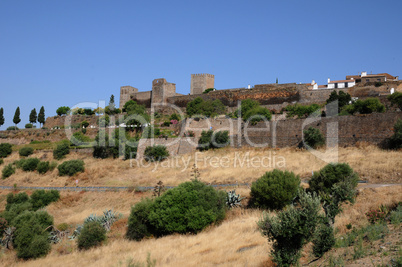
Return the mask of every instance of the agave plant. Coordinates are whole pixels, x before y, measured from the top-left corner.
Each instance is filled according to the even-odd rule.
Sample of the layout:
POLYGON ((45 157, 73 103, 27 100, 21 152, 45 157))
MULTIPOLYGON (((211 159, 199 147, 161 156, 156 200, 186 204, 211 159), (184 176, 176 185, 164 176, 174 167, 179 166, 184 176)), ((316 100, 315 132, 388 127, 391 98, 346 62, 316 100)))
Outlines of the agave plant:
POLYGON ((4 236, 2 240, 1 238, 1 245, 2 245, 8 249, 11 249, 13 246, 14 233, 16 229, 15 227, 9 227, 4 230, 4 236))
MULTIPOLYGON (((94 214, 92 214, 85 219, 84 221, 84 225, 89 222, 98 222, 106 231, 110 231, 111 227, 115 221, 119 220, 122 216, 122 214, 115 212, 111 210, 107 210, 103 212, 103 216, 98 216, 94 214)), ((73 233, 73 234, 68 238, 73 239, 80 235, 83 225, 78 225, 76 229, 73 233)))
POLYGON ((235 190, 228 192, 227 193, 226 203, 229 208, 237 207, 241 206, 241 200, 245 198, 240 196, 239 194, 236 194, 235 190))

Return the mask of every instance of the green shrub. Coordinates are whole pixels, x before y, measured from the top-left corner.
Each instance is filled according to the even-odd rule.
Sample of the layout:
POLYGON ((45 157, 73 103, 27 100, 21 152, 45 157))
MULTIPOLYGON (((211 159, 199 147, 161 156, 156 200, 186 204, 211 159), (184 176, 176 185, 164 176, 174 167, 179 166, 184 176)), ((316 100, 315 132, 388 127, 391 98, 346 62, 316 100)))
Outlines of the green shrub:
POLYGON ((133 159, 135 159, 137 154, 137 150, 138 146, 133 146, 125 145, 124 156, 124 160, 133 159))
POLYGON ((400 204, 399 204, 396 210, 392 211, 390 214, 390 219, 391 223, 397 225, 402 223, 402 205, 400 204))
POLYGON ((25 124, 25 128, 28 129, 33 128, 33 124, 29 123, 27 124, 25 124))
POLYGON ((13 130, 18 130, 20 129, 16 126, 11 126, 7 128, 8 131, 13 130))
POLYGON ((266 108, 259 106, 258 106, 246 112, 244 116, 243 115, 243 120, 246 121, 250 120, 251 124, 254 125, 258 122, 261 121, 266 120, 270 120, 272 116, 270 111, 266 108))
POLYGON ((4 161, 1 157, 0 159, 0 164, 1 166, 4 162, 4 161))
POLYGON ((390 101, 392 105, 396 105, 402 112, 402 92, 394 92, 394 93, 390 95, 387 97, 389 101, 390 101))
POLYGON ((151 162, 158 161, 162 161, 168 157, 169 157, 169 153, 166 147, 167 146, 160 145, 156 145, 158 146, 150 146, 146 147, 144 154, 144 157, 146 161, 153 161, 151 162))
POLYGON ((265 213, 263 218, 257 223, 263 235, 268 237, 268 240, 273 242, 271 253, 274 262, 279 266, 286 266, 297 265, 298 262, 301 256, 301 251, 304 245, 308 243, 311 239, 318 223, 320 219, 319 211, 320 209, 320 198, 300 190, 299 192, 298 205, 291 205, 286 209, 279 212, 276 217, 265 213))
POLYGON ((325 143, 325 139, 323 135, 320 131, 321 130, 311 127, 310 126, 307 130, 303 131, 304 135, 304 143, 313 148, 316 148, 324 145, 325 143))
POLYGON ((84 224, 83 228, 81 231, 80 235, 78 236, 78 240, 77 244, 79 249, 84 250, 101 245, 104 240, 105 242, 106 238, 106 230, 97 222, 89 222, 85 224, 84 224))
POLYGON ((28 156, 33 154, 34 150, 32 147, 24 147, 19 150, 19 155, 24 157, 28 157, 28 156))
POLYGON ((64 162, 58 166, 59 176, 67 176, 65 175, 72 176, 79 172, 84 172, 85 168, 84 167, 84 162, 81 160, 69 160, 71 161, 66 161, 64 162))
POLYGON ((23 259, 34 259, 39 257, 44 256, 50 251, 50 244, 48 240, 48 235, 49 233, 45 230, 48 226, 53 225, 53 218, 45 211, 39 211, 35 212, 29 211, 24 211, 13 220, 13 224, 16 228, 14 243, 14 245, 17 251, 17 257, 23 259))
POLYGON ((241 113, 241 117, 243 118, 247 112, 255 108, 259 107, 259 103, 257 101, 250 99, 246 99, 242 101, 241 102, 241 110, 240 108, 241 113))
POLYGON ((314 173, 312 177, 309 182, 309 186, 310 190, 318 193, 322 193, 331 194, 334 185, 338 183, 346 181, 350 181, 354 187, 356 187, 359 179, 357 174, 353 170, 347 163, 333 163, 327 165, 319 171, 314 173))
POLYGON ((319 171, 314 173, 309 182, 309 190, 315 192, 320 195, 323 202, 323 206, 327 219, 333 224, 335 221, 335 216, 341 212, 342 212, 342 203, 346 202, 353 203, 356 195, 356 188, 358 181, 358 176, 348 164, 344 163, 335 163, 327 165, 319 171))
POLYGON ((44 162, 39 162, 37 166, 37 169, 38 173, 43 174, 45 174, 48 170, 49 172, 49 162, 47 161, 42 161, 44 162))
POLYGON ((139 241, 145 237, 151 236, 155 231, 148 218, 151 210, 151 206, 153 205, 153 201, 147 198, 138 203, 131 208, 131 212, 128 221, 128 227, 126 235, 127 239, 139 241))
POLYGON ((70 150, 69 149, 69 142, 65 141, 57 146, 56 149, 53 150, 53 155, 54 159, 55 159, 59 160, 64 158, 65 156, 65 155, 69 154, 70 150))
POLYGON ((202 98, 198 97, 192 101, 187 104, 187 108, 186 111, 188 116, 190 117, 194 115, 203 115, 208 117, 212 117, 220 114, 224 114, 225 112, 225 107, 222 102, 218 99, 214 100, 205 100, 205 102, 202 98))
POLYGON ((2 171, 2 179, 5 179, 9 177, 13 174, 15 173, 15 169, 12 164, 9 164, 5 166, 2 171))
POLYGON ((348 105, 351 100, 351 98, 350 94, 346 93, 342 92, 344 91, 339 91, 339 95, 335 90, 333 90, 330 95, 326 102, 328 104, 334 101, 338 101, 338 113, 340 113, 342 108, 347 105, 348 105))
POLYGON ((1 143, 0 146, 0 158, 5 158, 12 153, 12 145, 8 143, 1 143))
POLYGON ((22 167, 26 160, 27 159, 23 158, 21 159, 16 161, 15 160, 13 164, 17 167, 15 168, 22 169, 22 167))
POLYGON ((90 137, 85 135, 82 131, 78 132, 75 132, 71 138, 70 140, 71 144, 71 145, 75 145, 78 146, 90 143, 92 141, 90 137))
POLYGON ((308 117, 310 115, 321 108, 320 107, 318 104, 304 105, 296 104, 294 105, 290 105, 286 107, 285 106, 285 111, 287 111, 287 117, 291 117, 298 116, 298 118, 308 117))
POLYGON ((25 171, 35 171, 40 161, 38 158, 27 158, 22 165, 22 170, 25 171))
POLYGON ((292 172, 278 170, 277 169, 266 173, 256 181, 252 183, 250 195, 250 199, 249 206, 254 207, 269 209, 281 209, 292 202, 297 195, 298 191, 300 187, 300 178, 292 172))
POLYGON ((314 234, 313 241, 312 239, 313 245, 313 252, 315 256, 320 257, 326 252, 330 250, 335 244, 335 238, 333 229, 330 225, 326 224, 319 224, 314 234))
POLYGON ((345 106, 343 109, 347 111, 348 113, 353 114, 357 112, 361 114, 369 114, 375 112, 384 112, 385 110, 385 106, 380 102, 378 98, 368 98, 364 100, 358 100, 353 103, 353 104, 345 106))
POLYGON ((207 131, 202 131, 201 136, 198 142, 198 146, 197 148, 202 151, 207 150, 213 148, 221 148, 229 145, 229 135, 228 131, 222 131, 214 132, 211 130, 207 131))
POLYGON ((217 191, 213 188, 204 184, 199 181, 195 180, 193 181, 180 184, 178 187, 169 190, 160 197, 155 199, 154 205, 151 206, 151 211, 149 215, 150 222, 155 228, 155 234, 158 236, 174 233, 197 233, 212 223, 220 221, 224 219, 226 207, 225 203, 226 195, 224 191, 217 191))
POLYGON ((35 191, 34 191, 30 198, 30 201, 32 204, 33 209, 35 210, 39 209, 48 205, 52 202, 57 202, 60 198, 60 194, 58 190, 52 190, 48 191, 42 190, 37 190, 35 191))
POLYGON ((173 113, 169 118, 169 120, 175 120, 180 121, 180 119, 181 119, 179 115, 175 113, 173 113))
POLYGON ((17 194, 9 193, 7 196, 7 200, 6 209, 7 211, 10 210, 11 206, 15 204, 19 204, 24 203, 29 201, 29 197, 28 196, 25 192, 22 192, 17 194))
POLYGON ((398 149, 402 148, 402 120, 400 119, 398 119, 398 120, 394 126, 394 133, 392 137, 390 139, 390 148, 393 149, 398 149))
POLYGON ((161 236, 174 233, 196 233, 202 230, 210 224, 219 222, 225 218, 226 206, 225 201, 226 197, 226 193, 222 191, 217 191, 213 188, 204 184, 197 180, 180 184, 178 187, 168 190, 164 194, 153 201, 149 200, 144 200, 133 207, 129 219, 129 226, 126 236, 130 239, 140 240, 143 237, 152 235, 157 236, 161 236))

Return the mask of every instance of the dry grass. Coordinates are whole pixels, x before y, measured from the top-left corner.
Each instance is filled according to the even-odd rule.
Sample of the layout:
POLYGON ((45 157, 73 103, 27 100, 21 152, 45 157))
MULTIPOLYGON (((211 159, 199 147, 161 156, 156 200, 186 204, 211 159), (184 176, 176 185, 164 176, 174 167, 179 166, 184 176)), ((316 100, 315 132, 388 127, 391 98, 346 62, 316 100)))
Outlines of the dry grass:
MULTIPOLYGON (((55 225, 66 223, 73 228, 91 214, 100 214, 107 209, 112 209, 123 214, 123 218, 114 225, 108 236, 108 242, 104 246, 85 252, 78 251, 74 242, 66 240, 52 247, 51 253, 44 258, 29 262, 17 261, 14 251, 0 252, 2 265, 13 266, 27 265, 31 266, 73 266, 77 265, 100 266, 127 266, 129 262, 145 262, 148 252, 156 261, 158 266, 200 266, 222 265, 272 266, 269 260, 269 245, 266 238, 262 237, 257 228, 256 223, 261 216, 262 211, 239 209, 231 211, 221 225, 211 227, 197 235, 175 235, 157 239, 150 239, 139 242, 128 241, 123 238, 127 228, 127 220, 131 207, 143 197, 150 196, 150 192, 125 192, 62 192, 60 201, 51 204, 46 209, 54 217, 55 225)), ((158 168, 153 172, 155 165, 151 164, 148 168, 138 167, 130 167, 130 162, 110 159, 102 160, 94 159, 87 155, 73 153, 64 160, 81 159, 85 161, 87 171, 74 177, 57 177, 57 170, 45 175, 35 173, 26 173, 19 170, 9 178, 2 180, 2 184, 7 185, 54 186, 75 185, 75 179, 80 179, 80 185, 109 186, 118 186, 154 185, 161 179, 165 185, 176 185, 191 178, 191 167, 194 162, 194 153, 189 163, 190 168, 182 172, 183 167, 158 168)), ((272 150, 262 149, 236 149, 228 148, 196 154, 201 160, 197 163, 201 176, 201 180, 210 183, 236 183, 252 182, 274 167, 262 168, 249 168, 234 165, 236 153, 249 153, 250 163, 253 157, 283 157, 286 163, 283 169, 291 170, 305 178, 309 177, 312 171, 316 171, 326 165, 305 150, 289 149, 272 150), (229 159, 231 168, 216 168, 203 164, 203 158, 215 156, 229 159)), ((401 183, 402 161, 402 151, 383 151, 371 146, 362 145, 358 148, 339 148, 339 162, 346 162, 363 177, 371 182, 392 183, 401 183)), ((391 205, 402 200, 402 186, 371 188, 362 188, 354 206, 345 205, 344 213, 336 218, 336 226, 339 234, 344 233, 349 222, 356 227, 366 224, 367 220, 364 214, 370 209, 382 205, 391 205)), ((52 160, 52 153, 35 152, 34 156, 46 160, 52 160)), ((237 193, 247 197, 250 189, 245 186, 235 187, 237 193)), ((4 209, 7 191, 2 191, 0 195, 0 209, 4 209)), ((18 153, 14 153, 4 161, 7 164, 19 159, 18 153)))
MULTIPOLYGON (((135 162, 125 161, 118 159, 93 159, 91 155, 72 153, 59 163, 72 159, 82 159, 85 163, 85 172, 72 177, 59 177, 57 169, 44 175, 40 175, 35 172, 29 173, 18 170, 15 174, 3 181, 3 185, 36 186, 75 186, 75 180, 78 179, 81 186, 154 186, 160 179, 166 185, 176 185, 191 178, 192 166, 196 163, 201 175, 201 180, 210 183, 250 183, 258 178, 267 171, 277 168, 286 169, 294 172, 304 178, 309 178, 312 171, 317 171, 327 164, 307 151, 291 148, 286 148, 277 150, 271 149, 255 149, 245 148, 239 149, 227 148, 218 150, 185 155, 177 159, 171 158, 161 163, 144 163, 138 166, 135 162), (260 166, 257 161, 264 158, 264 166, 260 166), (223 167, 219 165, 219 161, 223 162, 223 167)), ((373 183, 402 183, 402 151, 385 151, 372 146, 362 144, 357 148, 339 148, 339 162, 347 162, 354 170, 358 172, 361 178, 373 183)), ((46 160, 52 160, 52 153, 36 152, 33 156, 46 160)), ((18 153, 14 153, 9 157, 5 159, 5 165, 19 159, 18 153)), ((0 170, 4 167, 0 166, 0 170)))
MULTIPOLYGON (((54 217, 56 225, 65 222, 74 227, 92 213, 100 214, 103 210, 112 208, 122 213, 124 217, 114 225, 108 235, 108 241, 104 246, 87 251, 78 251, 75 242, 66 240, 53 246, 51 253, 44 258, 29 262, 17 261, 14 251, 8 251, 2 255, 2 264, 9 266, 74 266, 84 264, 90 266, 128 266, 128 262, 146 262, 147 253, 150 253, 152 259, 156 260, 157 266, 211 266, 215 265, 224 266, 272 266, 269 257, 270 245, 258 230, 256 223, 261 217, 262 212, 258 210, 236 209, 229 211, 224 222, 217 226, 212 226, 197 235, 174 235, 161 238, 144 240, 140 242, 130 241, 123 238, 127 228, 127 219, 131 206, 150 193, 107 192, 107 193, 84 192, 80 193, 63 193, 60 202, 50 204, 47 208, 48 212, 54 217)), ((344 212, 336 218, 336 227, 340 235, 346 232, 346 224, 351 223, 355 228, 368 223, 364 213, 373 208, 383 205, 390 205, 402 201, 401 186, 394 187, 368 188, 361 189, 354 205, 345 207, 344 212)), ((310 258, 306 249, 301 263, 307 263, 310 258)), ((247 194, 249 188, 239 187, 237 191, 247 194)), ((4 191, 0 196, 1 206, 5 205, 4 191)))

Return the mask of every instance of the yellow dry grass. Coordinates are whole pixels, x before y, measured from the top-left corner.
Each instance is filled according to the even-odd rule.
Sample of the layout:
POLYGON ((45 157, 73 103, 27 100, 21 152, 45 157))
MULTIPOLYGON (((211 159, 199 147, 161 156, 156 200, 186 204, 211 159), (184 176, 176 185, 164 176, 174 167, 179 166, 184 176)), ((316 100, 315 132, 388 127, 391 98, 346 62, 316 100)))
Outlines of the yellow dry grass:
MULTIPOLYGON (((269 251, 271 246, 258 230, 256 222, 261 218, 263 212, 258 210, 236 209, 229 211, 225 220, 219 226, 212 226, 197 235, 174 235, 156 239, 149 239, 137 242, 124 239, 130 207, 144 197, 152 193, 111 192, 101 193, 92 192, 72 193, 62 192, 60 201, 51 204, 46 209, 54 217, 56 225, 64 222, 73 227, 80 223, 91 213, 101 214, 103 210, 112 208, 117 211, 122 213, 124 217, 120 221, 116 222, 108 236, 108 242, 101 247, 85 251, 78 251, 75 242, 67 240, 52 246, 52 251, 44 258, 32 261, 17 261, 14 251, 6 251, 1 258, 2 264, 9 266, 74 266, 78 265, 95 266, 128 266, 128 262, 145 262, 148 252, 152 259, 156 260, 156 266, 233 266, 271 266, 269 258, 269 251)), ((346 224, 351 223, 355 228, 368 223, 364 214, 372 208, 376 208, 382 205, 392 205, 402 200, 402 186, 394 186, 392 187, 364 188, 359 190, 359 194, 354 205, 345 205, 344 212, 337 217, 335 226, 340 234, 346 233, 346 224)), ((1 192, 0 197, 1 208, 5 206, 5 192, 1 192)), ((236 190, 247 196, 250 189, 241 187, 236 190)), ((302 263, 308 262, 308 248, 303 254, 302 263)))
MULTIPOLYGON (((85 172, 72 177, 59 177, 57 169, 44 175, 40 175, 35 172, 29 173, 19 170, 12 176, 2 181, 2 185, 37 186, 74 186, 77 178, 80 186, 152 186, 161 180, 166 185, 176 185, 191 178, 192 166, 196 163, 200 173, 202 181, 209 183, 250 183, 259 178, 262 174, 275 168, 285 169, 294 172, 304 178, 309 178, 312 172, 324 167, 326 163, 307 151, 293 148, 275 149, 226 148, 217 150, 187 154, 179 158, 171 158, 161 163, 147 163, 143 161, 139 163, 129 160, 125 161, 118 159, 93 159, 91 155, 72 153, 59 163, 72 159, 82 159, 85 163, 85 172)), ((363 144, 359 147, 339 148, 339 162, 346 162, 358 173, 361 179, 368 180, 372 183, 402 183, 402 151, 386 151, 373 146, 363 144)), ((46 160, 52 160, 52 153, 36 152, 33 156, 46 160)), ((0 170, 7 164, 19 159, 18 153, 13 153, 11 157, 6 158, 4 166, 0 166, 0 170)))
MULTIPOLYGON (((94 213, 100 215, 105 209, 112 209, 123 214, 123 219, 117 222, 109 234, 108 242, 101 247, 84 252, 77 250, 74 242, 66 240, 52 247, 52 251, 44 258, 33 261, 18 261, 13 251, 0 252, 1 266, 74 266, 78 265, 93 266, 127 266, 129 262, 145 262, 148 252, 156 260, 157 266, 210 266, 214 265, 227 266, 231 265, 248 266, 270 266, 269 255, 270 244, 258 231, 256 223, 262 215, 262 211, 239 209, 230 212, 224 222, 217 226, 212 226, 197 235, 176 235, 136 242, 124 239, 130 207, 152 193, 130 192, 62 192, 60 201, 51 204, 46 209, 54 217, 55 225, 66 223, 73 227, 82 223, 87 216, 94 213)), ((27 173, 17 170, 16 174, 2 181, 2 185, 55 186, 75 186, 75 179, 79 179, 80 185, 109 186, 121 186, 154 185, 161 179, 165 185, 176 185, 191 178, 191 168, 194 163, 194 154, 190 155, 189 168, 184 171, 182 166, 168 166, 155 168, 155 164, 145 167, 130 166, 130 162, 110 159, 99 160, 87 155, 73 153, 63 160, 80 159, 85 161, 86 168, 85 172, 74 177, 59 177, 56 170, 45 175, 40 175, 35 172, 27 173)), ((268 157, 279 159, 285 159, 285 165, 280 167, 294 172, 306 178, 326 164, 305 150, 289 149, 272 150, 264 149, 236 149, 229 148, 197 154, 198 166, 202 181, 209 183, 250 183, 276 166, 264 168, 246 168, 247 162, 242 166, 234 165, 237 155, 248 155, 249 163, 255 158, 268 157), (216 159, 228 157, 230 168, 217 168, 204 164, 203 158, 216 159)), ((402 161, 402 151, 384 151, 372 146, 362 146, 358 148, 339 148, 339 161, 348 163, 363 178, 371 182, 392 183, 401 183, 402 161)), ((369 209, 384 205, 390 205, 402 201, 402 186, 389 187, 371 188, 360 189, 355 205, 345 205, 343 213, 337 217, 335 226, 340 234, 345 233, 346 225, 350 223, 356 227, 367 224, 365 214, 369 209)), ((52 153, 36 152, 33 156, 46 160, 52 160, 52 153)), ((236 187, 236 192, 247 197, 251 189, 245 186, 236 187)), ((7 191, 1 191, 0 196, 0 210, 4 209, 7 191)), ((19 159, 18 153, 14 153, 4 161, 7 164, 19 159)))

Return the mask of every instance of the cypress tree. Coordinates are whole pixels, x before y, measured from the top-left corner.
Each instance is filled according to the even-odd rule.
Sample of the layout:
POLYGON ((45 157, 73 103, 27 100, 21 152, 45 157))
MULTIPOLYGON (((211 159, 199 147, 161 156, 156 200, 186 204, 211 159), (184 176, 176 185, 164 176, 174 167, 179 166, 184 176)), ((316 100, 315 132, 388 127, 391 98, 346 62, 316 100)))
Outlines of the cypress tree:
POLYGON ((3 108, 0 108, 0 126, 2 126, 3 125, 5 121, 4 116, 4 112, 3 108))
POLYGON ((15 112, 15 114, 13 120, 13 121, 16 127, 17 127, 17 124, 21 122, 20 115, 20 109, 18 106, 15 112))
POLYGON ((29 122, 32 123, 32 124, 37 122, 37 113, 35 107, 31 112, 29 116, 29 122))
POLYGON ((45 122, 45 110, 43 106, 40 109, 40 111, 38 115, 38 123, 39 121, 41 128, 42 126, 45 122))

